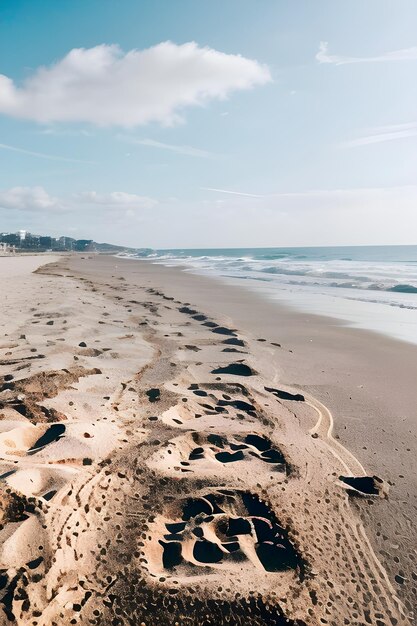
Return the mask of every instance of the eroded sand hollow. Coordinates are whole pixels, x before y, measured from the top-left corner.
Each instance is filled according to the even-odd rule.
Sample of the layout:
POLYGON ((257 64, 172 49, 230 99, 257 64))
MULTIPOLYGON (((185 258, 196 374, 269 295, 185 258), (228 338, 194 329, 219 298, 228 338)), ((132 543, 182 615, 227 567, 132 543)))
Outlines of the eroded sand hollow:
POLYGON ((73 624, 113 625, 188 625, 249 624, 258 625, 375 624, 379 626, 410 623, 367 539, 365 530, 351 508, 347 486, 339 477, 364 476, 363 468, 331 435, 331 416, 325 407, 299 390, 281 387, 276 372, 270 370, 268 354, 276 348, 253 341, 228 324, 175 299, 175 288, 169 294, 135 283, 134 273, 121 276, 115 259, 108 259, 99 273, 92 259, 66 259, 44 268, 36 278, 36 299, 17 329, 4 338, 1 348, 0 463, 1 467, 0 512, 0 623, 45 626, 73 624))

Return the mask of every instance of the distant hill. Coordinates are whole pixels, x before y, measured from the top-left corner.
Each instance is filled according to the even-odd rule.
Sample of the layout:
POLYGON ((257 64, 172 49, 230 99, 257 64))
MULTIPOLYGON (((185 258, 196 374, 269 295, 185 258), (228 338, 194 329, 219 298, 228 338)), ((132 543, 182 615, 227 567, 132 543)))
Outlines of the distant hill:
POLYGON ((102 243, 94 242, 93 240, 92 245, 96 251, 101 252, 121 252, 125 251, 128 252, 132 252, 136 249, 130 247, 122 246, 115 245, 107 243, 102 243))

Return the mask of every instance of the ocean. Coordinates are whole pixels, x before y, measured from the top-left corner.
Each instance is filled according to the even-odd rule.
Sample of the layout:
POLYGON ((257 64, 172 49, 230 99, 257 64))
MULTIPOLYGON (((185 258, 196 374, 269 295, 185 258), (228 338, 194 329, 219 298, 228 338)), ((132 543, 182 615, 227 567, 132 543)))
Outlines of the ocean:
POLYGON ((302 247, 296 248, 248 248, 202 249, 142 250, 124 256, 139 258, 166 265, 182 266, 185 271, 217 277, 226 282, 240 285, 257 292, 262 297, 278 300, 301 311, 330 316, 341 320, 348 325, 375 331, 406 341, 417 344, 417 246, 302 247))

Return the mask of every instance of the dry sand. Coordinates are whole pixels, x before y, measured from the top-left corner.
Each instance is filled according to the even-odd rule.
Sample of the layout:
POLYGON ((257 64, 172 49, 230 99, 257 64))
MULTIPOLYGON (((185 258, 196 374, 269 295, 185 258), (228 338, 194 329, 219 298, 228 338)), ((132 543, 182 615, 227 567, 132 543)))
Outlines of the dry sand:
POLYGON ((245 291, 168 268, 106 256, 75 255, 56 259, 32 274, 46 259, 0 259, 2 302, 0 353, 0 623, 43 626, 75 624, 112 625, 273 625, 412 624, 415 601, 415 477, 416 429, 414 416, 416 348, 343 327, 329 320, 299 315, 272 304, 262 304, 245 291))

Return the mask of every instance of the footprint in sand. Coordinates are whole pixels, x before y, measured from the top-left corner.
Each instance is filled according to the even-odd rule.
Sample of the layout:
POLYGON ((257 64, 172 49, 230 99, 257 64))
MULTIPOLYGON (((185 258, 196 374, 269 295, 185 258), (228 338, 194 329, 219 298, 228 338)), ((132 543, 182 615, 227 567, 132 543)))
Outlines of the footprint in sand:
POLYGON ((191 577, 200 575, 199 568, 204 568, 206 575, 210 576, 210 567, 216 571, 223 569, 241 571, 243 567, 248 572, 251 568, 276 574, 290 572, 295 579, 303 580, 305 566, 303 560, 290 540, 287 531, 280 523, 271 508, 256 495, 248 491, 223 489, 216 491, 205 492, 201 495, 184 499, 167 506, 162 517, 158 517, 153 524, 155 535, 164 534, 158 539, 159 551, 152 547, 149 557, 150 568, 155 572, 165 572, 167 576, 191 577))

